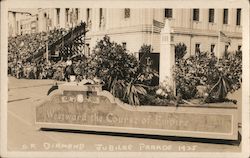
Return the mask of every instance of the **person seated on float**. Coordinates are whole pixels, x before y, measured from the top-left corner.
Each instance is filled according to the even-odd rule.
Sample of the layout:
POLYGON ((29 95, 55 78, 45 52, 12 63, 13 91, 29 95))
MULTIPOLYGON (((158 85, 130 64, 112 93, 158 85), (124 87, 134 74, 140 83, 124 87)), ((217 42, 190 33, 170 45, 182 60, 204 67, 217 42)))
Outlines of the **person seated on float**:
POLYGON ((79 84, 84 85, 91 84, 95 84, 94 80, 90 79, 89 79, 87 75, 84 75, 83 78, 79 84))
POLYGON ((73 65, 72 64, 72 60, 69 58, 71 57, 67 57, 66 65, 69 66, 73 65))
POLYGON ((72 63, 72 59, 71 61, 70 57, 67 57, 66 65, 65 72, 65 78, 68 82, 70 78, 70 75, 74 75, 74 73, 72 63))
POLYGON ((95 83, 96 84, 104 84, 104 81, 99 78, 96 76, 93 78, 93 80, 95 83))

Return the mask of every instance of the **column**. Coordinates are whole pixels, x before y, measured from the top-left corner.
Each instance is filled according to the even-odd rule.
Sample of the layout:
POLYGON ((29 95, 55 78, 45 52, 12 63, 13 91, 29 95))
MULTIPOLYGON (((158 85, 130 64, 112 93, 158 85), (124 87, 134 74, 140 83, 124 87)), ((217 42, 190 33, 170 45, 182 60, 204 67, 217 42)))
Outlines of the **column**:
POLYGON ((57 9, 55 7, 53 10, 53 23, 52 28, 58 27, 57 26, 57 9))
POLYGON ((170 20, 166 19, 164 28, 161 30, 161 34, 160 51, 160 83, 164 81, 167 81, 170 86, 174 89, 175 88, 175 84, 173 76, 173 68, 175 64, 175 54, 173 40, 173 36, 171 39, 171 30, 170 26, 169 21, 170 20))
POLYGON ((100 20, 99 19, 99 15, 100 13, 99 8, 94 8, 92 14, 92 28, 94 32, 95 30, 95 32, 99 30, 99 24, 100 20))
POLYGON ((68 30, 71 26, 70 21, 70 11, 71 13, 70 8, 66 8, 69 9, 65 11, 67 11, 66 14, 67 18, 66 23, 66 27, 68 30))
POLYGON ((105 18, 105 29, 108 30, 109 28, 109 19, 112 17, 109 17, 109 11, 112 9, 110 8, 106 8, 105 11, 106 9, 105 18))
POLYGON ((65 28, 65 8, 60 8, 60 26, 61 28, 65 28))
POLYGON ((83 21, 87 22, 86 19, 86 9, 84 8, 79 8, 79 22, 82 22, 80 21, 85 22, 83 21))
POLYGON ((12 32, 13 30, 12 35, 15 36, 17 35, 17 22, 16 13, 14 12, 10 14, 14 15, 13 16, 13 21, 12 32))

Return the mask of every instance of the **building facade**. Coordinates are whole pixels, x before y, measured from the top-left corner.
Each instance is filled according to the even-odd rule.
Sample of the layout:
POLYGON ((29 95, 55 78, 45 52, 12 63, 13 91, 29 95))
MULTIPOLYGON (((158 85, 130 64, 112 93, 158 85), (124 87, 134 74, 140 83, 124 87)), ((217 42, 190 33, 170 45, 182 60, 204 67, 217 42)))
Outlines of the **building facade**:
POLYGON ((166 19, 170 20, 171 32, 174 44, 183 43, 187 46, 187 54, 191 55, 198 51, 217 52, 217 55, 221 54, 225 51, 233 51, 241 49, 242 41, 242 20, 241 9, 233 8, 215 9, 211 8, 207 9, 200 9, 196 8, 190 9, 175 9, 167 8, 159 9, 147 8, 143 9, 131 8, 54 8, 49 9, 38 9, 37 20, 37 30, 38 32, 50 30, 56 28, 65 28, 67 29, 81 22, 81 21, 86 22, 89 30, 86 35, 86 51, 91 52, 97 41, 105 35, 109 35, 112 40, 125 46, 130 53, 137 53, 143 44, 152 45, 153 53, 160 53, 160 33, 164 25, 166 19), (230 43, 223 42, 219 42, 219 35, 220 31, 230 39, 230 43))
MULTIPOLYGON (((32 19, 32 15, 31 14, 27 12, 23 12, 9 11, 8 14, 8 35, 14 37, 14 36, 21 35, 23 32, 23 28, 21 23, 26 24, 24 25, 28 24, 29 25, 30 22, 26 23, 27 20, 28 22, 31 17, 32 19)), ((25 33, 30 33, 32 32, 28 31, 27 32, 28 28, 30 26, 25 26, 25 33), (27 30, 26 29, 27 27, 27 30)))

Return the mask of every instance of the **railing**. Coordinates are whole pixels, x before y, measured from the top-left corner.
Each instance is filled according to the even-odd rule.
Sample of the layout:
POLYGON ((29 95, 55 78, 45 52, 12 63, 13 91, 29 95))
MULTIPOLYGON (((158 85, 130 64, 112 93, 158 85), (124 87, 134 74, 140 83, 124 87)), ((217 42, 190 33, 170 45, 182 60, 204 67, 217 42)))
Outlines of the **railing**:
MULTIPOLYGON (((86 32, 86 24, 85 22, 81 22, 80 24, 73 28, 66 34, 56 41, 51 44, 48 45, 48 50, 49 54, 55 53, 56 49, 63 49, 65 47, 71 47, 75 40, 82 36, 85 36, 86 32)), ((40 49, 27 59, 27 61, 36 60, 41 58, 46 51, 46 47, 43 47, 40 49)))

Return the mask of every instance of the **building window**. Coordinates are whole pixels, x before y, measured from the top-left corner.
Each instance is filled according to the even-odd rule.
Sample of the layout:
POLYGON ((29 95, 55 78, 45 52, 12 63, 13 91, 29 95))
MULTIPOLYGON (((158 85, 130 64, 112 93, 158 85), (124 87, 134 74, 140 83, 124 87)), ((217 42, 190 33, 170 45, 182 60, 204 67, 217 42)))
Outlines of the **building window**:
POLYGON ((197 43, 195 45, 195 54, 200 53, 200 45, 201 44, 197 43))
POLYGON ((57 23, 58 25, 60 22, 60 8, 57 8, 56 11, 57 23))
POLYGON ((90 56, 90 48, 89 43, 86 43, 85 52, 86 50, 85 54, 86 56, 90 56))
POLYGON ((127 46, 127 44, 128 43, 124 42, 123 41, 122 46, 125 50, 127 46))
POLYGON ((102 23, 103 19, 102 21, 103 15, 103 10, 104 9, 100 8, 99 21, 99 27, 101 27, 102 23))
POLYGON ((91 9, 87 8, 87 21, 89 21, 90 17, 90 10, 91 9))
POLYGON ((228 24, 228 9, 224 9, 223 12, 223 24, 228 24))
POLYGON ((92 27, 91 14, 92 16, 90 8, 87 8, 86 13, 86 17, 88 30, 89 29, 93 28, 92 27))
POLYGON ((125 8, 124 11, 124 18, 130 18, 130 9, 129 8, 125 8))
POLYGON ((211 48, 210 51, 213 52, 214 52, 215 44, 211 44, 211 48))
POLYGON ((66 22, 70 21, 69 20, 69 8, 66 8, 66 22))
POLYGON ((193 9, 193 20, 195 21, 199 21, 199 9, 193 9))
POLYGON ((172 18, 173 17, 172 12, 173 12, 172 9, 170 9, 166 8, 165 11, 165 18, 172 18))
POLYGON ((241 47, 243 46, 239 45, 238 46, 238 51, 241 51, 241 47))
POLYGON ((229 45, 225 45, 225 53, 229 52, 228 51, 229 45))
POLYGON ((79 16, 79 12, 78 8, 75 9, 76 15, 76 19, 78 22, 79 16))
POLYGON ((240 25, 241 23, 241 9, 237 9, 237 13, 236 17, 237 15, 236 20, 236 25, 240 25))
POLYGON ((214 23, 214 9, 209 9, 209 22, 214 23))

